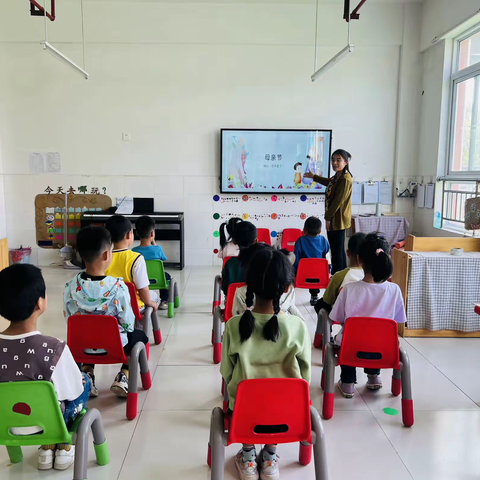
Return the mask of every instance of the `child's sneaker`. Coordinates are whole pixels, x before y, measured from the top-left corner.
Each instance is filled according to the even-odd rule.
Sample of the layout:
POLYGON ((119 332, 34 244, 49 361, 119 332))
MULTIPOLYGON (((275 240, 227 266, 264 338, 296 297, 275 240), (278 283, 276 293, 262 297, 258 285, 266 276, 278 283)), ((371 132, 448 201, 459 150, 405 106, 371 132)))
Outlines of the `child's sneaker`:
POLYGON ((168 310, 168 303, 164 301, 161 301, 160 306, 159 304, 159 309, 162 310, 168 310))
POLYGON ((99 396, 99 392, 95 384, 95 377, 90 371, 86 371, 84 372, 90 380, 91 382, 90 398, 95 398, 99 396))
POLYGON ((260 480, 276 480, 280 479, 279 474, 278 456, 274 453, 272 454, 267 451, 263 449, 260 454, 261 463, 260 466, 260 480))
POLYGON ((310 304, 311 306, 315 306, 319 299, 318 300, 318 296, 314 296, 312 295, 310 300, 310 304))
POLYGON ((48 445, 39 447, 39 454, 37 464, 39 470, 48 470, 53 468, 54 459, 55 445, 48 445))
POLYGON ((377 390, 382 388, 382 384, 381 379, 379 375, 367 375, 368 379, 367 380, 366 388, 370 390, 377 390))
POLYGON ((256 451, 254 447, 252 450, 248 452, 241 449, 238 453, 235 459, 235 463, 239 474, 240 480, 258 480, 259 476, 256 459, 256 451))
POLYGON ((71 445, 66 445, 61 448, 57 448, 55 452, 54 469, 57 470, 65 470, 69 468, 74 462, 75 456, 75 446, 71 445))
POLYGON ((337 386, 340 391, 345 398, 352 398, 354 395, 355 390, 354 388, 354 384, 352 383, 343 383, 340 379, 337 384, 337 386))
POLYGON ((115 378, 115 379, 111 386, 110 390, 118 397, 122 398, 126 398, 128 393, 128 379, 126 375, 123 371, 120 371, 115 378))

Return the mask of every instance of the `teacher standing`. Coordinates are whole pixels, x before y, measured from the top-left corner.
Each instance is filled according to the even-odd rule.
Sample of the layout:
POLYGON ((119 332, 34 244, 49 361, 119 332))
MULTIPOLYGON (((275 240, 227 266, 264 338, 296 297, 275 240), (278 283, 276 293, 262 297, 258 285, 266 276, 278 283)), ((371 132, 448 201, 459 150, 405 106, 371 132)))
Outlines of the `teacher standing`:
POLYGON ((321 177, 309 172, 304 173, 304 178, 310 178, 322 185, 326 186, 325 217, 327 234, 331 249, 332 265, 332 274, 347 268, 347 263, 345 249, 345 230, 351 227, 351 201, 353 178, 349 170, 349 163, 351 159, 351 155, 345 150, 340 149, 333 152, 331 162, 335 175, 330 178, 321 177))

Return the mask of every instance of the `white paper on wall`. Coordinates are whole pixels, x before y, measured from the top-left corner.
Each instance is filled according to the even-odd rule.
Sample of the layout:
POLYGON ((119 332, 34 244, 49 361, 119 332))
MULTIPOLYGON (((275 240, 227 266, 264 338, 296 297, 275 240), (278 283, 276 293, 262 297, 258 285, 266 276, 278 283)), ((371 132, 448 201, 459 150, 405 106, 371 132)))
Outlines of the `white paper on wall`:
POLYGON ((364 183, 363 186, 363 204, 374 204, 379 203, 379 187, 378 182, 375 182, 371 183, 364 183))
POLYGON ((425 203, 425 207, 428 209, 433 209, 434 207, 434 197, 435 185, 433 184, 427 184, 426 187, 425 203))
POLYGON ((392 182, 384 181, 383 181, 379 183, 379 203, 380 203, 384 205, 390 205, 392 204, 393 196, 393 186, 392 182))
POLYGON ((416 204, 418 208, 424 208, 425 206, 425 185, 421 184, 417 186, 416 204))
POLYGON ((61 158, 59 152, 30 152, 29 157, 29 168, 31 174, 40 174, 61 173, 61 158))

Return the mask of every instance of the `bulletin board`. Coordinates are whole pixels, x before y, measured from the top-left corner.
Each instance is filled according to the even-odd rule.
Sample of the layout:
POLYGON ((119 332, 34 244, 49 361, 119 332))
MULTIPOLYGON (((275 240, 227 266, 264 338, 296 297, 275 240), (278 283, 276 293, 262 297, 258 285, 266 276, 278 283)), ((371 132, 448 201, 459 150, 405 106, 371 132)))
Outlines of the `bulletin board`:
MULTIPOLYGON (((37 245, 42 248, 61 248, 64 244, 64 222, 65 194, 38 194, 35 199, 35 211, 36 237, 37 245)), ((108 195, 94 194, 67 194, 67 216, 68 242, 72 247, 76 247, 76 236, 81 227, 81 215, 88 211, 102 211, 112 207, 112 200, 108 195)))

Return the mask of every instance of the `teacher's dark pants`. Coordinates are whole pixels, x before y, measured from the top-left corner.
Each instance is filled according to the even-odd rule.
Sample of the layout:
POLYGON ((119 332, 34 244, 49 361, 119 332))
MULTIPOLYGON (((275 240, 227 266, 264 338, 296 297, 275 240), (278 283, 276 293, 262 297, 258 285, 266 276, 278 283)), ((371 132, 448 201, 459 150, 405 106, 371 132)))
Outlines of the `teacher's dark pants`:
POLYGON ((327 234, 330 247, 332 263, 332 269, 331 273, 332 275, 346 268, 347 268, 347 262, 345 248, 345 230, 338 230, 336 231, 328 231, 327 234))

